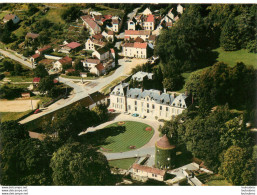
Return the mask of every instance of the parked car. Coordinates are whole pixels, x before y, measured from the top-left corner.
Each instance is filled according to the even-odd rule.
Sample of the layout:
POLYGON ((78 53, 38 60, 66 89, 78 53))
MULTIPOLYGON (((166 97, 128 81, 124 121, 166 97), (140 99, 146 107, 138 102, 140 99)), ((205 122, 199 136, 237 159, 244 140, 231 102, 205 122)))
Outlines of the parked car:
POLYGON ((107 111, 111 112, 115 112, 115 110, 114 109, 110 109, 107 111))
POLYGON ((130 60, 125 60, 125 62, 133 62, 130 60))
POLYGON ((40 109, 36 109, 34 112, 34 114, 36 114, 42 111, 40 109))
POLYGON ((138 117, 140 115, 136 113, 135 113, 131 115, 134 117, 138 117))

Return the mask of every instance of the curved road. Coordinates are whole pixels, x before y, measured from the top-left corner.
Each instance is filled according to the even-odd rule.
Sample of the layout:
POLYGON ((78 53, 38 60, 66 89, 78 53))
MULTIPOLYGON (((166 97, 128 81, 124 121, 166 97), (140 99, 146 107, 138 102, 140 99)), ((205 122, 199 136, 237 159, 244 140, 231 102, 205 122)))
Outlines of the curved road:
POLYGON ((107 160, 125 159, 127 158, 142 157, 148 155, 154 155, 155 153, 155 142, 160 139, 158 129, 160 125, 164 124, 155 120, 147 119, 149 118, 143 119, 139 118, 131 116, 132 115, 119 114, 115 119, 99 125, 99 126, 91 128, 89 128, 85 131, 80 133, 80 135, 84 134, 88 132, 92 132, 103 128, 110 124, 121 121, 132 121, 141 122, 149 125, 153 127, 154 131, 154 134, 150 141, 146 144, 140 148, 138 149, 125 152, 115 153, 111 153, 101 152, 106 156, 107 160))

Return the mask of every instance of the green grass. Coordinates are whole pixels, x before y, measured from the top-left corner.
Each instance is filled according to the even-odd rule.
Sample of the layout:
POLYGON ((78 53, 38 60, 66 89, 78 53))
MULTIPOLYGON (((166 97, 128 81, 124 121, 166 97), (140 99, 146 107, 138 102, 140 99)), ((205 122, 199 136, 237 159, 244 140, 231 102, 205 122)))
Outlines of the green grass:
POLYGON ((51 8, 44 17, 50 21, 57 24, 59 23, 61 24, 65 24, 66 22, 61 18, 62 12, 63 14, 64 8, 62 7, 57 8, 59 9, 51 8))
MULTIPOLYGON (((71 79, 78 79, 82 80, 82 78, 83 77, 77 76, 73 76, 61 75, 61 77, 71 79)), ((97 78, 98 77, 84 77, 83 79, 86 80, 93 80, 97 78)))
POLYGON ((109 166, 122 169, 126 169, 126 170, 131 167, 131 165, 135 162, 136 158, 129 158, 127 159, 113 160, 109 161, 109 166))
POLYGON ((44 96, 36 95, 37 96, 32 96, 31 99, 36 100, 41 100, 37 103, 40 105, 42 105, 54 99, 52 99, 52 98, 44 96))
MULTIPOLYGON (((143 123, 130 121, 125 121, 124 128, 125 126, 125 131, 118 134, 108 136, 105 140, 105 144, 101 145, 101 150, 103 150, 106 152, 120 152, 131 151, 130 146, 135 146, 135 149, 141 148, 143 146, 151 139, 154 133, 154 129, 152 127, 152 131, 147 131, 144 129, 150 125, 148 125, 143 123)), ((120 126, 116 123, 112 123, 114 124, 109 125, 104 128, 114 127, 118 127, 120 126)), ((97 130, 99 131, 103 131, 103 129, 101 130, 97 130)))
POLYGON ((31 77, 17 76, 13 76, 9 77, 7 77, 5 78, 12 81, 10 82, 32 82, 33 80, 33 78, 31 77))
POLYGON ((218 49, 212 50, 219 53, 217 60, 218 62, 222 61, 226 63, 230 66, 235 66, 237 62, 242 62, 246 65, 252 65, 256 70, 257 68, 257 54, 251 53, 249 53, 246 49, 242 49, 237 51, 225 51, 221 48, 216 48, 218 49))
POLYGON ((10 12, 5 12, 7 11, 3 12, 0 12, 0 19, 1 21, 4 17, 4 16, 8 14, 10 12))
POLYGON ((27 110, 29 111, 21 112, 0 112, 1 123, 4 122, 12 120, 16 120, 31 112, 31 110, 27 110))
POLYGON ((229 186, 233 185, 226 180, 226 179, 219 175, 214 175, 210 176, 210 177, 206 183, 208 186, 229 186))
POLYGON ((106 94, 110 92, 110 88, 114 87, 115 86, 119 83, 127 78, 127 76, 122 76, 120 77, 119 77, 104 87, 100 90, 103 94, 106 94))
POLYGON ((115 16, 116 15, 121 16, 119 17, 123 17, 124 15, 124 11, 120 9, 111 8, 103 5, 97 4, 96 4, 94 9, 92 10, 102 13, 102 15, 106 15, 110 14, 115 16))

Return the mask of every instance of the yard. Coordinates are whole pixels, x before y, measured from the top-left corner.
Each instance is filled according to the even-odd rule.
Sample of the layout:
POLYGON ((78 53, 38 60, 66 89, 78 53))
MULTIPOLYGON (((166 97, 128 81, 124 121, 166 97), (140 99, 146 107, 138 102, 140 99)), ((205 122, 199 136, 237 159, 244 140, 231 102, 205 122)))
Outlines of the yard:
POLYGON ((154 133, 154 130, 151 126, 151 130, 146 130, 146 128, 150 126, 148 125, 143 123, 131 121, 124 121, 124 124, 120 124, 120 122, 111 124, 100 130, 98 130, 93 132, 89 132, 83 136, 85 140, 83 141, 88 142, 89 142, 94 145, 99 147, 101 151, 105 152, 109 152, 113 153, 122 152, 133 150, 140 148, 149 142, 152 137, 154 133))
POLYGON ((4 122, 12 120, 16 120, 31 112, 31 110, 27 110, 29 111, 21 112, 0 112, 0 115, 1 123, 4 122))
POLYGON ((216 48, 218 49, 212 50, 219 53, 217 60, 218 61, 222 61, 226 63, 230 66, 235 66, 237 62, 242 62, 246 65, 253 65, 254 68, 257 69, 257 54, 251 53, 249 53, 246 49, 242 49, 237 51, 225 51, 221 48, 216 48))
POLYGON ((129 158, 127 159, 113 160, 109 161, 109 165, 112 167, 123 169, 127 169, 126 170, 130 167, 131 167, 131 165, 135 162, 136 158, 129 158))

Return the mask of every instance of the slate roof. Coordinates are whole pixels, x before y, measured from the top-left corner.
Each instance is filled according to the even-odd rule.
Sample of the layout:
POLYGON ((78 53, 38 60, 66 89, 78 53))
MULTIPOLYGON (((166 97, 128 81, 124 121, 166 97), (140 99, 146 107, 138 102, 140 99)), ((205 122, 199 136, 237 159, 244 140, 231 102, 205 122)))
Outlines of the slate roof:
POLYGON ((149 73, 140 71, 138 72, 132 76, 132 79, 135 80, 139 81, 143 81, 144 76, 145 77, 148 77, 148 79, 152 79, 153 75, 153 73, 149 73))

